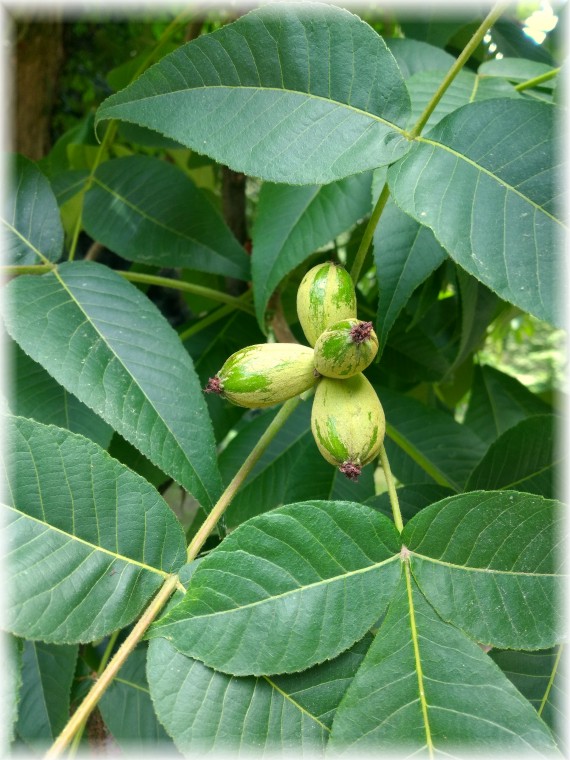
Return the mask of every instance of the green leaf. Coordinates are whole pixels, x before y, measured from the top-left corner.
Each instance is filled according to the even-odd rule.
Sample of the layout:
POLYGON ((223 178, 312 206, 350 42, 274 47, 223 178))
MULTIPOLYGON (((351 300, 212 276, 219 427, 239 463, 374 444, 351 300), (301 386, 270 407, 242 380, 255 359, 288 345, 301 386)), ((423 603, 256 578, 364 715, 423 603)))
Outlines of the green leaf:
POLYGON ((14 379, 10 406, 15 415, 33 419, 44 424, 52 424, 82 435, 90 439, 103 448, 107 448, 114 432, 102 419, 59 384, 44 369, 21 350, 17 344, 13 344, 13 360, 14 379))
POLYGON ((308 500, 328 500, 349 501, 361 503, 375 493, 374 475, 375 463, 371 463, 364 468, 357 481, 350 480, 333 465, 326 461, 318 449, 311 431, 307 431, 304 447, 301 451, 287 482, 285 500, 289 502, 308 500))
POLYGON ((557 304, 555 285, 564 275, 564 263, 558 240, 565 226, 557 217, 561 188, 554 137, 555 117, 554 108, 543 103, 522 100, 496 99, 466 105, 446 117, 424 137, 419 137, 411 151, 388 171, 388 181, 396 203, 407 213, 432 230, 440 243, 457 263, 503 298, 542 319, 558 325, 561 318, 557 304))
POLYGON ((525 33, 523 25, 520 21, 503 18, 494 24, 492 36, 494 41, 497 45, 498 51, 506 58, 512 57, 526 59, 553 65, 554 62, 552 56, 545 46, 538 44, 525 33))
POLYGON ((181 654, 165 639, 156 639, 150 642, 147 671, 152 697, 158 714, 180 751, 187 754, 199 752, 245 749, 270 751, 287 750, 322 750, 327 741, 334 712, 363 659, 372 637, 368 635, 337 658, 300 673, 279 676, 235 677, 212 670, 198 661, 181 654))
POLYGON ((560 566, 563 560, 558 548, 563 535, 562 516, 558 502, 512 491, 488 492, 481 491, 453 496, 423 510, 406 525, 401 538, 411 554, 410 561, 413 574, 426 597, 443 619, 456 625, 478 641, 491 646, 520 649, 540 649, 556 644, 563 628, 561 617, 561 584, 560 566))
POLYGON ((381 357, 389 333, 394 323, 415 289, 445 260, 447 254, 436 240, 432 232, 401 211, 392 201, 387 206, 374 233, 374 257, 379 294, 376 330, 379 341, 379 353, 381 357))
POLYGON ((400 573, 398 534, 390 521, 369 508, 347 502, 316 502, 289 505, 252 519, 238 528, 204 559, 192 577, 185 599, 148 630, 151 637, 164 636, 182 653, 193 657, 218 670, 236 675, 258 675, 298 671, 334 657, 351 646, 364 635, 385 609, 400 573))
MULTIPOLYGON (((496 78, 501 78, 518 83, 525 82, 548 73, 554 68, 546 63, 518 58, 505 57, 501 59, 495 58, 484 62, 479 66, 478 73, 481 77, 496 78)), ((557 79, 555 77, 540 84, 540 87, 552 89, 556 86, 557 79)))
POLYGON ((506 489, 522 491, 552 498, 557 490, 556 473, 561 461, 560 457, 556 458, 556 439, 559 420, 553 415, 537 415, 523 420, 505 432, 494 441, 481 461, 468 478, 465 490, 501 490, 506 489))
POLYGON ((5 228, 5 247, 7 263, 19 265, 31 265, 58 260, 62 253, 64 237, 58 206, 48 180, 33 162, 20 155, 14 155, 12 168, 11 189, 7 196, 2 222, 5 228))
POLYGON ((409 755, 427 750, 429 756, 472 752, 475 746, 479 752, 553 752, 555 746, 549 731, 533 709, 476 643, 452 626, 442 621, 422 595, 406 567, 406 578, 402 578, 385 620, 335 715, 329 746, 335 752, 395 751, 409 755))
MULTIPOLYGON (((452 490, 441 485, 428 483, 421 483, 404 486, 397 489, 397 493, 400 510, 405 523, 422 509, 453 494, 452 490)), ((366 500, 366 504, 371 507, 392 518, 392 511, 388 491, 379 495, 372 496, 366 500)))
POLYGON ((19 737, 27 744, 37 749, 46 748, 59 734, 69 720, 70 696, 77 658, 78 645, 59 646, 42 642, 25 641, 23 646, 22 673, 22 685, 18 719, 16 730, 19 737))
POLYGON ((464 423, 485 443, 490 444, 504 432, 529 416, 546 414, 552 411, 551 407, 514 378, 490 366, 475 366, 471 395, 464 423))
POLYGON ((153 706, 145 672, 147 657, 147 645, 139 645, 129 656, 126 662, 103 695, 98 705, 106 725, 113 737, 122 749, 129 751, 135 745, 143 745, 147 751, 168 750, 169 738, 156 716, 153 706))
POLYGON ((541 651, 526 651, 492 650, 489 655, 521 693, 526 697, 553 732, 562 750, 564 750, 566 718, 563 707, 566 703, 566 696, 564 692, 563 671, 561 657, 565 657, 562 644, 561 646, 541 651))
MULTIPOLYGON (((456 59, 450 54, 438 47, 427 42, 408 38, 390 38, 385 40, 388 47, 395 59, 405 80, 418 72, 427 71, 433 71, 446 72, 454 64, 456 59)), ((441 72, 439 77, 443 78, 441 72)))
POLYGON ((44 276, 24 276, 12 281, 5 290, 7 330, 23 350, 44 367, 57 381, 94 411, 153 462, 188 490, 206 507, 214 502, 221 488, 215 460, 215 444, 201 389, 190 359, 174 331, 155 307, 139 290, 106 267, 92 262, 72 262, 60 265, 56 271, 44 276))
POLYGON ((7 417, 9 447, 7 463, 9 504, 4 509, 10 547, 9 580, 10 596, 7 614, 9 627, 15 634, 56 643, 71 643, 94 640, 128 624, 137 616, 169 574, 177 570, 185 560, 184 535, 175 517, 160 496, 146 481, 117 462, 95 444, 83 437, 58 428, 19 418, 7 417))
POLYGON ((214 273, 245 280, 250 278, 249 257, 228 228, 219 212, 188 176, 172 165, 160 160, 146 156, 131 156, 106 162, 97 168, 92 186, 86 194, 83 213, 84 228, 90 236, 127 260, 167 267, 179 267, 214 273))
POLYGON ((252 272, 257 318, 263 329, 265 323, 264 315, 270 297, 283 278, 304 261, 317 249, 329 242, 346 230, 371 210, 371 173, 366 172, 324 186, 314 185, 301 187, 265 183, 260 190, 256 221, 252 233, 252 272))
POLYGON ((366 24, 346 10, 322 4, 294 3, 257 8, 230 25, 195 40, 161 60, 126 89, 108 98, 97 111, 98 122, 109 118, 129 121, 155 130, 234 169, 270 181, 294 184, 324 184, 394 161, 409 149, 401 130, 409 116, 409 98, 398 67, 382 39, 366 24))
POLYGON ((388 439, 385 444, 391 466, 398 480, 403 484, 427 482, 433 482, 455 490, 461 490, 470 473, 485 452, 485 446, 468 428, 458 423, 449 415, 436 409, 427 407, 417 400, 384 388, 376 387, 377 392, 386 413, 388 439))
MULTIPOLYGON (((233 499, 225 514, 225 521, 228 528, 233 528, 254 516, 272 509, 285 503, 288 482, 296 467, 301 454, 311 436, 310 427, 311 403, 301 403, 284 424, 279 433, 269 445, 240 489, 233 499)), ((219 458, 220 471, 225 485, 230 482, 278 411, 272 410, 255 417, 245 425, 223 451, 219 458)))
MULTIPOLYGON (((470 71, 462 70, 457 75, 445 92, 426 124, 428 128, 432 127, 449 114, 461 107, 469 103, 495 98, 523 98, 509 82, 499 79, 483 78, 470 71)), ((406 80, 406 85, 410 94, 411 104, 411 113, 408 124, 410 128, 416 123, 446 74, 447 69, 440 71, 421 71, 414 74, 406 80)))

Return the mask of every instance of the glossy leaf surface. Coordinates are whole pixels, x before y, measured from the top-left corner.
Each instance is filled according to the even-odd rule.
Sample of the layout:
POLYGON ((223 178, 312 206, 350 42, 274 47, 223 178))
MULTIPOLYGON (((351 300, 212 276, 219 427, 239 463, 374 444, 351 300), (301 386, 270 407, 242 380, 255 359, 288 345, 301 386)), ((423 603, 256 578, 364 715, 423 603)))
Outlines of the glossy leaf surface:
POLYGON ((20 418, 7 418, 8 459, 5 464, 10 502, 3 510, 8 537, 10 592, 6 613, 8 626, 15 634, 56 643, 69 643, 89 641, 129 624, 140 612, 167 576, 183 564, 185 557, 184 535, 174 515, 154 489, 87 439, 64 430, 20 418))
POLYGON ((155 307, 139 290, 106 267, 92 262, 72 262, 60 266, 57 271, 41 277, 25 276, 11 282, 5 291, 7 307, 5 319, 9 333, 32 358, 40 364, 61 384, 95 412, 165 472, 186 488, 205 506, 212 504, 221 488, 216 465, 214 440, 201 389, 190 359, 174 331, 155 307))
POLYGON ((299 184, 323 184, 394 161, 409 148, 401 130, 409 114, 409 99, 400 71, 382 39, 366 24, 345 10, 322 4, 296 3, 256 9, 232 24, 192 42, 162 60, 124 90, 108 98, 98 110, 98 121, 115 118, 151 128, 238 171, 272 181, 299 184))
POLYGON ((172 642, 179 651, 202 661, 210 667, 237 675, 258 675, 299 671, 336 656, 360 639, 385 609, 400 574, 398 534, 390 521, 367 507, 346 502, 307 502, 283 507, 252 519, 234 531, 205 558, 193 575, 184 600, 149 629, 150 636, 163 636, 172 642))

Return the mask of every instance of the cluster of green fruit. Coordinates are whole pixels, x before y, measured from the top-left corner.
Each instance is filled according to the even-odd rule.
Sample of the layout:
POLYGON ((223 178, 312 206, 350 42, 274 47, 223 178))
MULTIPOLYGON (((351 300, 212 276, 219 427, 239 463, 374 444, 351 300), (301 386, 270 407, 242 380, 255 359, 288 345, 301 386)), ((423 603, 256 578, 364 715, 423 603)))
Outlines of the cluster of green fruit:
POLYGON ((378 350, 378 340, 371 323, 356 318, 356 295, 352 280, 344 268, 332 262, 313 267, 302 280, 297 295, 297 309, 300 322, 311 348, 299 344, 271 343, 248 346, 231 355, 216 376, 210 379, 204 391, 218 394, 235 404, 249 408, 272 406, 304 392, 317 385, 312 410, 311 427, 317 446, 326 460, 335 465, 350 479, 356 480, 362 467, 377 457, 385 435, 385 417, 378 396, 362 372, 373 360, 378 350))

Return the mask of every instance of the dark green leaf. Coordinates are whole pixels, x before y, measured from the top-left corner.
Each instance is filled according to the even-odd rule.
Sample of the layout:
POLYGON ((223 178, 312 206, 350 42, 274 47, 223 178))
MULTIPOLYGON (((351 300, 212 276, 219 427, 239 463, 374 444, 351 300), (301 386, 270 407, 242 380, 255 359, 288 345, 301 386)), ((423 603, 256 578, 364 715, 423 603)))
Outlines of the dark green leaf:
POLYGON ((458 423, 450 416, 438 410, 426 406, 412 398, 383 388, 376 388, 386 415, 388 437, 392 440, 386 441, 386 448, 393 472, 402 484, 429 482, 434 482, 455 490, 461 490, 469 474, 485 452, 485 446, 468 428, 458 423))
POLYGON ((69 170, 58 174, 51 179, 51 184, 57 203, 60 207, 79 193, 85 189, 89 174, 89 170, 69 170))
POLYGON ((446 258, 446 253, 436 240, 432 232, 404 213, 393 203, 388 204, 374 233, 374 258, 379 291, 378 312, 376 327, 379 341, 379 354, 381 355, 389 333, 396 319, 414 291, 446 258))
POLYGON ((13 362, 14 373, 11 406, 12 411, 19 416, 31 418, 45 424, 52 424, 82 435, 92 440, 103 448, 107 448, 114 432, 102 419, 59 384, 38 364, 37 364, 14 343, 13 362))
POLYGON ((557 426, 558 420, 554 415, 537 415, 523 420, 505 432, 494 441, 481 461, 468 478, 465 490, 479 490, 508 489, 537 494, 549 498, 554 497, 557 489, 556 472, 561 460, 556 451, 557 426))
POLYGON ((435 236, 456 262, 504 299, 542 319, 558 324, 561 318, 556 299, 555 284, 564 278, 564 264, 559 242, 564 227, 559 218, 561 185, 554 139, 555 122, 554 108, 543 103, 521 100, 495 99, 466 105, 446 117, 424 137, 420 137, 408 154, 388 171, 388 181, 396 203, 407 213, 434 231, 435 236))
POLYGON ((15 155, 13 161, 10 193, 8 191, 2 222, 5 228, 5 247, 7 263, 19 265, 30 265, 59 260, 63 249, 64 235, 57 204, 48 180, 33 162, 20 155, 15 155))
POLYGON ((45 426, 30 420, 9 417, 7 428, 9 446, 6 466, 10 506, 3 508, 10 543, 8 625, 16 635, 57 643, 89 641, 129 624, 139 613, 168 575, 183 564, 185 557, 184 535, 175 517, 156 491, 139 476, 127 469, 86 438, 52 426, 45 426))
MULTIPOLYGON (((522 97, 510 83, 504 80, 492 78, 483 78, 470 71, 464 70, 459 72, 444 94, 428 120, 426 128, 432 127, 443 118, 465 104, 495 98, 518 98, 522 97)), ((411 104, 411 114, 409 120, 409 128, 414 125, 422 113, 446 74, 446 70, 441 71, 421 71, 411 76, 406 82, 410 94, 411 104)))
POLYGON ((564 691, 563 672, 561 657, 565 657, 562 644, 561 646, 541 651, 524 651, 492 650, 489 655, 516 687, 530 702, 554 733, 562 750, 565 741, 564 736, 567 722, 563 707, 567 703, 564 691))
POLYGON ((7 331, 32 358, 43 366, 56 380, 93 410, 158 466, 188 490, 206 507, 214 502, 221 488, 215 460, 215 444, 201 389, 190 359, 173 330, 156 308, 139 290, 106 267, 92 262, 63 263, 55 272, 42 276, 23 276, 9 283, 5 291, 7 331))
POLYGON ((193 575, 185 599, 169 613, 150 628, 150 637, 165 636, 182 653, 199 659, 210 667, 237 675, 257 675, 299 671, 336 656, 359 640, 384 611, 400 573, 398 534, 390 521, 370 508, 347 502, 317 502, 289 505, 251 519, 233 532, 205 558, 193 575))
POLYGON ((226 225, 221 215, 189 177, 172 165, 160 160, 146 156, 131 156, 106 162, 97 168, 92 186, 85 196, 83 224, 90 236, 124 258, 133 261, 167 267, 179 267, 208 272, 246 280, 250 277, 248 256, 226 225))
POLYGON ((69 720, 70 694, 77 659, 78 645, 62 646, 40 642, 24 641, 22 668, 22 685, 18 719, 16 730, 19 737, 27 744, 38 749, 47 748, 59 734, 69 720))
POLYGON ((317 249, 330 241, 353 225, 371 210, 371 173, 366 172, 324 186, 312 185, 303 187, 271 184, 264 184, 260 193, 256 221, 253 229, 252 272, 257 316, 261 327, 265 325, 264 315, 270 297, 283 278, 304 261, 317 249))
MULTIPOLYGON (((553 67, 545 63, 519 58, 513 58, 505 57, 501 59, 493 59, 482 63, 478 70, 480 77, 501 78, 518 83, 525 82, 553 71, 553 67)), ((555 77, 542 83, 540 86, 550 89, 555 87, 557 81, 555 77)))
POLYGON ((98 110, 98 121, 115 118, 149 127, 234 169, 270 181, 298 184, 323 184, 392 162, 410 147, 401 132, 409 113, 409 98, 398 67, 382 39, 369 26, 345 10, 322 4, 295 3, 259 8, 211 34, 200 37, 160 61, 126 89, 108 98, 98 110))
POLYGON ((135 746, 139 747, 143 744, 146 751, 170 750, 170 740, 156 716, 153 706, 145 672, 147 659, 147 647, 141 644, 131 654, 100 700, 99 709, 107 727, 121 748, 127 751, 135 746))
MULTIPOLYGON (((300 405, 288 419, 263 454, 233 500, 225 514, 226 525, 231 528, 235 527, 251 517, 279 506, 286 502, 287 486, 290 478, 296 468, 300 456, 311 434, 310 429, 311 402, 300 405)), ((221 455, 219 461, 220 470, 224 483, 228 484, 241 466, 277 412, 273 410, 253 418, 228 445, 221 455)))
POLYGON ((512 57, 532 60, 545 63, 549 65, 555 65, 551 55, 543 45, 539 45, 525 33, 521 22, 504 18, 495 23, 492 32, 492 37, 500 53, 507 58, 512 57))
POLYGON ((148 662, 148 676, 153 700, 160 718, 182 752, 187 753, 228 750, 320 750, 326 743, 335 710, 363 659, 372 638, 368 635, 349 650, 338 657, 301 673, 268 677, 234 677, 210 669, 198 661, 181 654, 165 639, 156 639, 150 642, 148 662))
MULTIPOLYGON (((405 523, 422 509, 453 494, 452 490, 441 485, 428 483, 408 485, 397 489, 397 493, 400 510, 405 523)), ((388 516, 392 519, 392 510, 388 492, 366 499, 366 504, 388 516)))
POLYGON ((559 640, 562 628, 560 596, 562 577, 560 567, 563 560, 559 548, 563 534, 562 515, 557 502, 513 491, 498 492, 475 492, 453 496, 423 510, 407 524, 401 538, 410 552, 412 572, 426 597, 444 619, 453 623, 484 644, 503 648, 538 649, 551 646, 559 640))
POLYGON ((4 678, 3 689, 4 689, 2 706, 4 725, 3 739, 6 746, 14 741, 22 686, 22 666, 23 640, 2 631, 0 645, 0 662, 4 678))
POLYGON ((405 751, 407 756, 425 751, 431 755, 463 755, 477 748, 478 752, 535 752, 550 753, 556 748, 549 731, 533 709, 475 642, 439 618, 420 592, 406 568, 406 578, 402 580, 378 634, 336 713, 329 746, 338 752, 387 751, 405 751))
POLYGON ((446 72, 455 62, 455 58, 444 50, 427 42, 408 38, 390 38, 385 40, 388 47, 395 59, 405 80, 417 73, 423 71, 433 71, 446 72))
POLYGON ((490 366, 475 366, 474 378, 471 395, 464 423, 485 443, 490 444, 501 434, 529 416, 546 414, 552 411, 551 407, 530 391, 516 379, 490 366))

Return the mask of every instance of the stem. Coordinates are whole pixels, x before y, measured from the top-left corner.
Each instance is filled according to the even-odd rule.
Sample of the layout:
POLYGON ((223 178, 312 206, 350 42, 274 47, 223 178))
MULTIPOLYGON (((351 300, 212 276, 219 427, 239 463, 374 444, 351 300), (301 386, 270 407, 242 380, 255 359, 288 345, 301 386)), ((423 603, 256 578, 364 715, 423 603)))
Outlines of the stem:
POLYGON ((387 183, 385 183, 367 225, 365 230, 350 272, 352 280, 355 286, 358 281, 362 267, 372 240, 374 232, 383 211, 388 200, 390 192, 387 183))
POLYGON ((505 2, 499 2, 494 6, 473 35, 471 39, 451 67, 414 126, 408 133, 408 139, 412 140, 419 135, 446 91, 479 44, 489 29, 497 21, 509 4, 505 2))
POLYGON ((178 575, 171 575, 166 580, 151 603, 142 615, 108 665, 100 675, 88 694, 66 725, 56 740, 45 755, 45 759, 59 757, 90 714, 130 654, 140 641, 148 628, 172 594, 178 583, 178 575))
MULTIPOLYGON (((98 667, 97 672, 97 677, 101 676, 106 666, 120 632, 120 629, 113 633, 110 637, 98 667)), ((71 757, 75 756, 77 750, 81 742, 86 724, 89 716, 86 716, 76 734, 71 745, 69 755, 71 757)))
POLYGON ((380 459, 387 484, 390 501, 395 525, 399 532, 401 533, 404 527, 394 480, 389 463, 384 445, 382 444, 380 451, 380 459))
POLYGON ((56 267, 52 264, 39 264, 37 265, 8 265, 0 267, 0 272, 5 275, 40 274, 50 271, 56 267))
POLYGON ((159 276, 121 270, 115 270, 116 274, 120 275, 128 281, 160 286, 191 293, 198 295, 228 304, 249 314, 254 314, 254 310, 252 306, 239 298, 214 289, 203 286, 159 276))
MULTIPOLYGON (((231 314, 236 308, 232 305, 225 305, 211 312, 179 334, 179 338, 183 342, 195 334, 218 321, 227 315, 231 314)), ((241 301, 248 302, 253 292, 249 290, 237 298, 241 301)))
POLYGON ((297 396, 285 402, 283 406, 265 431, 240 468, 190 543, 187 550, 187 561, 191 562, 197 555, 218 521, 229 505, 235 494, 277 433, 301 401, 301 397, 297 396))
POLYGON ((549 680, 546 690, 538 710, 538 715, 541 716, 545 706, 548 700, 554 681, 555 677, 557 673, 564 645, 560 644, 558 650, 555 661, 549 680))
POLYGON ((520 91, 532 88, 545 82, 555 77, 561 70, 561 66, 550 71, 526 81, 522 82, 515 86, 514 90, 520 91))

